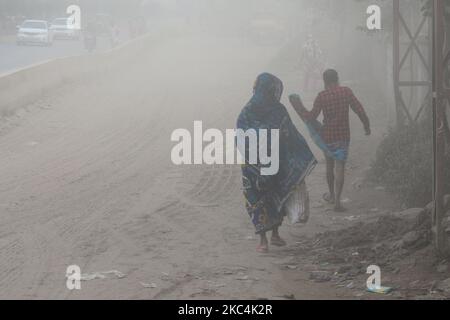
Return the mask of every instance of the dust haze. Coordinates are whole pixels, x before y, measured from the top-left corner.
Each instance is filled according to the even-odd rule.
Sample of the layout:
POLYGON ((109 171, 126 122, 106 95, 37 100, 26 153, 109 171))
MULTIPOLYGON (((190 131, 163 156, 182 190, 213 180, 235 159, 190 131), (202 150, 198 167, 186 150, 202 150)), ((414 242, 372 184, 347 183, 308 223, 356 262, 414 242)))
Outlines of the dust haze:
MULTIPOLYGON (((383 30, 373 32, 366 29, 368 1, 212 0, 74 1, 24 1, 0 0, 0 299, 403 299, 429 295, 428 284, 448 277, 449 270, 434 271, 442 263, 430 253, 425 209, 413 209, 367 178, 382 139, 396 123, 393 74, 392 9, 381 1, 383 30), (307 179, 312 212, 308 225, 284 225, 279 229, 289 246, 273 249, 262 255, 254 251, 259 239, 245 209, 240 165, 175 165, 171 160, 171 133, 180 128, 193 131, 194 121, 202 121, 204 129, 235 129, 237 117, 252 95, 256 77, 263 72, 273 73, 284 82, 282 101, 320 163, 307 179), (341 85, 353 88, 372 122, 372 136, 366 137, 358 118, 351 114, 352 140, 343 200, 349 211, 335 214, 321 198, 326 188, 324 155, 311 139, 306 127, 288 101, 289 94, 299 94, 308 110, 319 92, 324 90, 322 72, 331 67, 339 72, 341 85), (18 43, 17 31, 26 19, 51 21, 68 16, 65 9, 72 4, 81 8, 81 30, 71 39, 52 38, 50 43, 18 43), (367 266, 381 265, 384 285, 398 289, 389 295, 366 292, 367 266), (81 269, 81 290, 68 290, 66 268, 76 265, 81 269), (426 265, 415 274, 402 273, 412 260, 425 256, 426 265), (405 244, 404 236, 416 232, 417 238, 405 244), (308 44, 313 45, 314 56, 308 56, 308 44), (408 289, 415 280, 416 289, 408 289)), ((425 88, 402 92, 416 111, 427 94, 425 88)), ((405 77, 426 73, 417 55, 408 62, 405 77)), ((408 22, 420 18, 421 0, 411 6, 408 22)), ((444 290, 435 295, 442 298, 449 292, 444 290)))

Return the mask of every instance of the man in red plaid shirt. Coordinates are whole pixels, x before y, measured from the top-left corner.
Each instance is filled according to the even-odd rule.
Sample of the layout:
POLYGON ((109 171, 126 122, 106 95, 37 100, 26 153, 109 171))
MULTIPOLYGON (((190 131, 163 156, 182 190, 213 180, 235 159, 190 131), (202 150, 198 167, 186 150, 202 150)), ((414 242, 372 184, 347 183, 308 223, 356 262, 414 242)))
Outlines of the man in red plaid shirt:
POLYGON ((370 123, 362 105, 355 96, 350 88, 339 85, 339 77, 336 71, 331 69, 326 71, 323 76, 325 85, 325 90, 320 93, 315 100, 313 109, 309 112, 302 106, 298 111, 302 117, 307 120, 316 120, 321 113, 323 113, 323 126, 320 131, 321 138, 331 153, 325 154, 327 166, 327 181, 329 189, 329 193, 324 195, 325 200, 335 205, 335 211, 339 212, 346 211, 342 205, 341 198, 345 177, 345 168, 350 142, 350 132, 349 109, 351 108, 358 116, 362 122, 367 136, 371 135, 370 123), (330 154, 339 154, 340 158, 335 158, 330 154))

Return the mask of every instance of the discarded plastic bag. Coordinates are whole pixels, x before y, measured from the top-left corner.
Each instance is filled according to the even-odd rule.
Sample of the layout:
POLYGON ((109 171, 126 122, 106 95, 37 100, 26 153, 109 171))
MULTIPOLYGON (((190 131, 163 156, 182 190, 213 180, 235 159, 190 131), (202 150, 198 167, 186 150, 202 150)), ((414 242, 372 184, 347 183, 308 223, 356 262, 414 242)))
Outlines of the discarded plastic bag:
POLYGON ((286 202, 284 209, 290 223, 293 224, 303 223, 304 224, 308 222, 310 214, 310 207, 309 194, 305 182, 298 186, 286 202))
POLYGON ((91 274, 82 274, 81 277, 81 281, 89 281, 97 279, 105 279, 106 277, 106 275, 113 274, 118 278, 121 279, 125 277, 126 275, 119 271, 115 270, 111 270, 111 271, 100 272, 96 272, 91 274))
POLYGON ((393 290, 393 288, 389 287, 378 287, 374 286, 376 287, 370 287, 366 290, 371 293, 382 294, 390 294, 393 290))
POLYGON ((145 283, 141 282, 141 285, 145 288, 153 289, 157 288, 157 285, 154 283, 145 283))
POLYGON ((107 277, 101 273, 94 273, 92 274, 83 274, 82 273, 80 281, 89 281, 97 279, 104 279, 107 277))

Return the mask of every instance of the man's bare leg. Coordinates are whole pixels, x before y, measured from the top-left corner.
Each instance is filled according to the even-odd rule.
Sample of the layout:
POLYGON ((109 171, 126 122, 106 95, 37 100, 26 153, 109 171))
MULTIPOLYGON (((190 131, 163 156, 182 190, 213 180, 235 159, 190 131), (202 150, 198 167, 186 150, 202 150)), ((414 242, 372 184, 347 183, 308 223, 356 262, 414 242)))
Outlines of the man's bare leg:
POLYGON ((336 188, 335 207, 335 211, 337 212, 341 212, 345 211, 345 209, 342 205, 341 200, 342 193, 345 179, 345 169, 346 163, 343 161, 336 161, 336 188))
POLYGON ((331 203, 335 203, 335 177, 334 173, 335 167, 335 160, 331 158, 326 156, 326 177, 328 185, 329 191, 329 199, 325 199, 331 203))

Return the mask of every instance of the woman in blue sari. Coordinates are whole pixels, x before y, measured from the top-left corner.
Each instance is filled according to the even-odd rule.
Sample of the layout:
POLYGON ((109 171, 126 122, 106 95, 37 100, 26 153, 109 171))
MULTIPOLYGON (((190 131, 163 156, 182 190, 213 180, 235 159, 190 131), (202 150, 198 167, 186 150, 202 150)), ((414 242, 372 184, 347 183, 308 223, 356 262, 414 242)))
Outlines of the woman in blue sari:
MULTIPOLYGON (((260 244, 257 250, 262 253, 268 252, 269 242, 265 233, 272 231, 271 244, 275 246, 285 246, 286 242, 279 235, 278 228, 282 225, 285 215, 285 203, 293 193, 299 185, 303 184, 306 177, 311 173, 317 162, 304 138, 298 131, 294 125, 284 105, 280 102, 283 91, 283 85, 281 80, 270 74, 264 73, 257 77, 254 87, 254 95, 242 111, 237 122, 237 128, 246 132, 252 129, 258 132, 263 129, 268 130, 279 129, 279 169, 277 174, 270 176, 262 175, 261 171, 265 166, 261 163, 258 151, 258 160, 256 164, 249 161, 249 145, 245 143, 245 150, 239 150, 245 157, 245 163, 242 167, 244 196, 246 200, 246 208, 256 229, 256 233, 260 235, 260 244)), ((271 150, 271 142, 269 138, 267 150, 271 150)))

